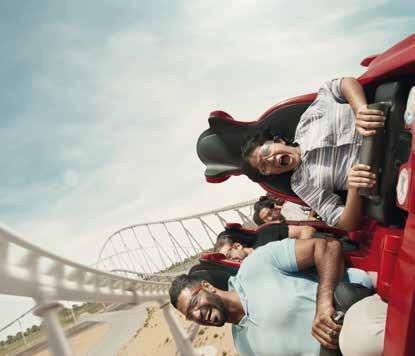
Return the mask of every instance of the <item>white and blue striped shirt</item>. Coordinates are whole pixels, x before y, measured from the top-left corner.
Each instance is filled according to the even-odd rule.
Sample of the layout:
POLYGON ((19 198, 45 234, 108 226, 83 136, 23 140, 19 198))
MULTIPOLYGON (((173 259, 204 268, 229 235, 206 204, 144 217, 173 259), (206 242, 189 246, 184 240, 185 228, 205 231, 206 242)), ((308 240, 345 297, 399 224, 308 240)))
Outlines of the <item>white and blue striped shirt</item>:
POLYGON ((294 172, 291 179, 292 190, 307 204, 320 215, 327 224, 333 226, 337 223, 344 209, 344 205, 340 197, 333 192, 347 189, 347 176, 352 166, 358 162, 362 137, 355 129, 355 116, 352 109, 343 96, 340 89, 341 79, 335 79, 326 83, 320 88, 316 99, 301 117, 295 133, 295 140, 299 145, 301 152, 301 162, 299 166, 294 172))

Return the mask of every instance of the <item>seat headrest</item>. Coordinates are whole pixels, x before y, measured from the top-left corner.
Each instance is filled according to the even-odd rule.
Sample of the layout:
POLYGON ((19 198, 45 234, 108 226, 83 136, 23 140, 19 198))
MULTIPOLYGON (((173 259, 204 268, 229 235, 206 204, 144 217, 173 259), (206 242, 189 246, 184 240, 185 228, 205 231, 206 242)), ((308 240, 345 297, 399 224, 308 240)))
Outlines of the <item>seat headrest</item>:
POLYGON ((240 267, 240 263, 235 261, 227 260, 225 255, 220 253, 210 252, 205 252, 201 254, 200 259, 201 261, 205 260, 213 262, 222 265, 231 267, 238 268, 240 267))
POLYGON ((257 236, 256 230, 244 228, 240 224, 236 223, 229 223, 225 226, 225 230, 227 234, 234 242, 238 242, 242 243, 245 247, 250 247, 256 242, 257 236))
POLYGON ((231 176, 243 174, 252 180, 259 183, 268 191, 287 200, 302 203, 291 189, 290 184, 291 173, 269 176, 263 176, 244 162, 241 156, 241 148, 249 138, 267 129, 281 132, 285 137, 293 139, 296 127, 301 116, 315 97, 315 94, 294 98, 276 105, 263 114, 258 120, 250 122, 235 121, 230 115, 222 111, 211 112, 209 119, 209 128, 201 134, 197 142, 197 153, 201 161, 206 165, 205 176, 207 181, 213 183, 223 182, 231 176))
POLYGON ((199 264, 193 266, 189 271, 189 276, 193 277, 200 281, 205 280, 207 281, 215 287, 224 290, 228 290, 228 281, 230 277, 236 275, 240 265, 230 261, 229 260, 230 264, 227 264, 222 261, 227 261, 225 256, 220 254, 208 253, 204 253, 199 261, 199 264))
POLYGON ((207 134, 200 137, 198 143, 198 151, 199 157, 206 165, 206 169, 205 174, 207 178, 216 178, 224 176, 230 177, 228 176, 235 174, 240 174, 243 163, 241 158, 229 151, 227 146, 220 136, 214 134, 210 134, 210 132, 204 132, 207 134))

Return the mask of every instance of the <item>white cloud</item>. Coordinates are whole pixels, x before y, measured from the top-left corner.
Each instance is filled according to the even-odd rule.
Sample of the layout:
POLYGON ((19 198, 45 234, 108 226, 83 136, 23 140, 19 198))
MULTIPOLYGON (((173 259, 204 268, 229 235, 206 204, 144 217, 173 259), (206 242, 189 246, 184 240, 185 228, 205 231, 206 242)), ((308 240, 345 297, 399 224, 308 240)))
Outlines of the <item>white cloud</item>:
MULTIPOLYGON (((278 100, 314 90, 322 81, 337 75, 349 75, 361 71, 358 64, 362 58, 355 55, 357 49, 373 46, 371 39, 381 36, 383 29, 373 25, 367 33, 354 33, 353 37, 330 32, 322 26, 355 14, 361 5, 356 1, 342 15, 334 11, 324 13, 315 4, 298 13, 303 22, 286 20, 288 15, 298 12, 297 6, 284 6, 284 12, 269 1, 258 7, 256 2, 246 1, 243 6, 234 2, 221 3, 222 10, 214 17, 201 2, 187 3, 186 12, 179 27, 170 33, 144 32, 141 27, 114 33, 103 42, 85 49, 71 43, 65 52, 56 55, 82 72, 90 90, 88 97, 73 99, 80 106, 87 106, 92 115, 85 129, 83 147, 70 147, 62 153, 68 159, 75 159, 83 154, 88 157, 95 141, 105 148, 104 164, 93 171, 79 172, 69 167, 62 173, 65 186, 72 188, 45 211, 18 226, 36 241, 42 231, 41 243, 52 238, 52 247, 60 251, 66 250, 61 242, 69 238, 75 251, 78 242, 92 239, 97 242, 104 231, 143 219, 184 214, 187 207, 189 212, 249 198, 258 194, 258 187, 238 178, 231 178, 227 184, 215 185, 204 184, 203 168, 195 153, 196 138, 207 126, 208 112, 222 107, 237 119, 254 119, 278 100), (61 229, 47 238, 43 228, 50 220, 61 222, 54 227, 61 229), (180 36, 188 39, 181 43, 180 36), (164 208, 160 211, 160 200, 164 208)), ((58 71, 46 79, 51 91, 60 83, 58 71)), ((87 260, 93 257, 90 250, 85 251, 76 258, 87 260)), ((78 29, 70 27, 59 29, 70 37, 78 29)), ((389 19, 387 27, 392 27, 393 19, 389 19)))
POLYGON ((73 170, 67 170, 66 172, 65 170, 63 177, 63 181, 66 187, 71 188, 77 186, 79 181, 80 175, 79 173, 73 170))
MULTIPOLYGON (((205 184, 203 174, 204 168, 197 158, 195 144, 198 136, 207 126, 208 113, 215 109, 223 109, 238 119, 253 120, 272 105, 283 99, 313 91, 325 80, 340 75, 355 75, 363 71, 358 64, 363 57, 381 51, 391 44, 390 40, 403 30, 402 19, 397 17, 372 22, 368 19, 361 32, 341 27, 342 21, 377 5, 354 1, 347 3, 347 9, 332 2, 306 2, 302 4, 267 1, 260 2, 248 1, 184 2, 185 10, 169 30, 161 30, 154 26, 144 30, 139 22, 87 46, 78 46, 74 38, 82 37, 82 32, 73 25, 53 25, 49 30, 60 34, 65 51, 50 53, 51 66, 47 78, 33 73, 33 87, 47 94, 60 95, 63 104, 73 107, 83 115, 75 121, 63 122, 61 129, 65 130, 66 138, 77 132, 76 144, 68 145, 60 154, 63 166, 59 179, 64 188, 56 200, 39 210, 35 199, 26 200, 33 212, 30 217, 11 227, 32 242, 84 263, 94 263, 103 239, 125 225, 158 218, 180 216, 252 198, 261 194, 261 189, 244 178, 234 177, 220 185, 205 184), (91 168, 74 167, 73 162, 89 162, 99 156, 101 163, 91 168), (69 66, 78 77, 68 78, 63 74, 69 66)), ((59 191, 60 187, 44 184, 37 187, 36 193, 47 197, 50 190, 59 191)))

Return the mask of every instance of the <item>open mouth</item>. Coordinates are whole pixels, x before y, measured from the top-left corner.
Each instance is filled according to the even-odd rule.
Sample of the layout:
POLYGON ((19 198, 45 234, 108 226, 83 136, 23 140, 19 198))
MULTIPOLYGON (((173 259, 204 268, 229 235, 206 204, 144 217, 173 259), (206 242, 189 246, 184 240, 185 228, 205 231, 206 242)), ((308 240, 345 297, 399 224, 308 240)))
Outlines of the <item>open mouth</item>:
POLYGON ((287 155, 283 154, 285 155, 280 155, 278 159, 278 161, 280 165, 280 166, 285 167, 289 165, 291 161, 291 159, 289 155, 287 155))
POLYGON ((212 309, 210 307, 208 311, 209 312, 207 312, 205 320, 208 322, 212 321, 211 320, 210 321, 212 313, 212 309))

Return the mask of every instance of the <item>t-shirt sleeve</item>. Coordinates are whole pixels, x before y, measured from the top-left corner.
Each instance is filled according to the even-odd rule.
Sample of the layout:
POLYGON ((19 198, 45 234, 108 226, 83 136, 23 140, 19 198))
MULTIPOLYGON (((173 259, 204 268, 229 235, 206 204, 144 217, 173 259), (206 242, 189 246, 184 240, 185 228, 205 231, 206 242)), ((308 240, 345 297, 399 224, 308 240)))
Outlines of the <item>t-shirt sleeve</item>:
POLYGON ((318 91, 318 95, 320 98, 323 97, 328 97, 335 100, 337 102, 342 104, 347 103, 347 101, 343 94, 341 90, 341 82, 343 78, 337 78, 339 79, 334 79, 326 82, 322 85, 318 91))
POLYGON ((283 272, 297 272, 298 269, 295 252, 295 239, 286 238, 286 239, 280 241, 269 243, 266 248, 271 255, 271 262, 272 266, 283 272))
POLYGON ((254 245, 254 249, 255 248, 262 246, 270 242, 277 241, 284 239, 288 237, 288 227, 286 223, 274 223, 265 226, 259 230, 257 239, 254 245))
POLYGON ((372 282, 367 272, 359 269, 353 268, 348 268, 344 277, 344 281, 347 283, 357 283, 362 285, 366 287, 367 288, 371 289, 374 287, 372 282))
POLYGON ((322 188, 313 186, 306 184, 294 188, 295 193, 305 202, 330 226, 335 226, 340 218, 341 214, 343 213, 344 207, 343 201, 341 199, 338 195, 332 192, 322 188))

